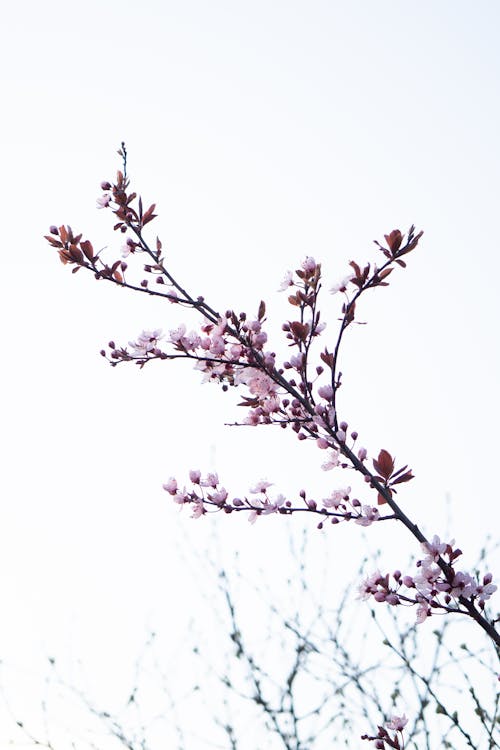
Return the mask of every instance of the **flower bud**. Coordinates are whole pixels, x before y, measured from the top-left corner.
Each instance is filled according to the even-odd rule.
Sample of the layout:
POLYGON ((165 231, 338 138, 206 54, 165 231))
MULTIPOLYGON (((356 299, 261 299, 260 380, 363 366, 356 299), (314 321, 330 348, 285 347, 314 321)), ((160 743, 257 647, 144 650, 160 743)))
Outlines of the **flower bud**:
POLYGON ((392 593, 388 594, 385 601, 389 604, 393 606, 399 605, 400 601, 398 595, 392 592, 392 593))

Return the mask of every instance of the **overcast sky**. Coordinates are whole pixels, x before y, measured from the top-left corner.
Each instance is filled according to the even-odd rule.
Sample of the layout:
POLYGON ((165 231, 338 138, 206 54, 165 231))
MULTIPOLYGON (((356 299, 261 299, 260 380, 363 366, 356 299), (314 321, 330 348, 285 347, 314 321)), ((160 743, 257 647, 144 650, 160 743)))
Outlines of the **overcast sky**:
MULTIPOLYGON (((149 626, 171 634, 171 644, 202 604, 190 587, 196 556, 216 539, 224 557, 238 545, 249 566, 287 570, 285 528, 261 518, 253 528, 243 519, 212 516, 194 522, 174 507, 160 485, 172 474, 182 480, 190 468, 216 469, 228 489, 238 495, 262 477, 289 494, 309 485, 327 493, 337 479, 320 471, 323 456, 281 432, 223 427, 240 416, 235 395, 203 385, 188 363, 160 363, 140 371, 131 365, 110 369, 98 353, 110 338, 125 344, 144 329, 196 323, 187 312, 70 273, 41 238, 51 224, 69 223, 98 246, 120 246, 109 213, 95 210, 100 181, 112 178, 120 163, 115 150, 126 140, 132 186, 159 209, 151 235, 160 234, 171 269, 194 295, 203 294, 215 308, 256 311, 261 297, 270 303, 269 337, 279 342, 281 322, 289 315, 285 298, 276 292, 285 272, 310 254, 323 263, 326 286, 345 276, 348 260, 374 260, 373 241, 397 226, 404 231, 413 223, 426 234, 404 271, 393 273, 391 286, 368 299, 362 315, 369 324, 353 331, 345 349, 343 415, 372 454, 384 446, 413 468, 417 479, 404 491, 409 513, 428 534, 451 532, 472 566, 488 532, 498 529, 497 457, 499 409, 498 285, 500 252, 497 229, 500 155, 498 3, 461 1, 243 2, 88 0, 81 2, 11 2, 3 14, 0 53, 2 67, 3 347, 3 489, 0 555, 4 609, 0 621, 0 658, 8 664, 9 690, 17 692, 43 669, 36 660, 57 653, 67 664, 82 658, 95 681, 113 685, 113 673, 139 649, 149 626)), ((365 543, 350 528, 326 530, 345 565, 354 567, 365 543)), ((387 568, 399 566, 411 540, 403 538, 387 551, 387 568)), ((325 294, 323 313, 333 337, 339 300, 325 294)), ((383 543, 382 531, 370 530, 373 549, 383 543)), ((294 526, 314 530, 314 519, 301 518, 294 526)), ((29 711, 17 697, 16 712, 29 711)))

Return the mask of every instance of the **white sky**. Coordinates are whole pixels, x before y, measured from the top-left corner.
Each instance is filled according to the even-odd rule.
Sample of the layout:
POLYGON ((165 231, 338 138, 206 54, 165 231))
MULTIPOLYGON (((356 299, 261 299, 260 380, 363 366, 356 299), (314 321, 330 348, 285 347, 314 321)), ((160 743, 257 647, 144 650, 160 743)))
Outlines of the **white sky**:
MULTIPOLYGON (((111 338, 123 344, 148 327, 172 328, 190 315, 67 272, 41 238, 51 224, 69 223, 99 246, 122 243, 111 231, 110 214, 94 210, 100 181, 112 177, 119 164, 115 149, 126 140, 133 186, 160 211, 151 231, 161 237, 174 273, 215 307, 255 310, 263 297, 274 314, 267 327, 276 342, 288 310, 275 293, 286 269, 295 267, 307 253, 323 262, 326 282, 344 277, 348 260, 374 260, 373 238, 414 223, 426 231, 421 246, 389 287, 369 299, 362 315, 370 324, 353 331, 345 350, 344 416, 373 454, 384 446, 413 467, 417 480, 404 492, 410 515, 431 535, 449 527, 472 565, 487 532, 498 536, 497 431, 499 416, 498 284, 500 251, 496 223, 499 201, 499 5, 493 1, 268 2, 63 2, 30 0, 4 9, 0 39, 2 80, 3 331, 3 487, 0 562, 4 609, 0 623, 0 655, 21 685, 39 654, 60 653, 67 660, 82 658, 106 685, 116 668, 138 650, 149 624, 175 635, 190 616, 196 617, 198 600, 189 590, 189 549, 204 550, 216 532, 229 559, 233 543, 249 558, 258 549, 258 566, 287 568, 287 557, 275 558, 286 531, 263 520, 250 529, 244 520, 211 516, 195 523, 172 507, 160 484, 173 474, 182 479, 189 468, 216 469, 230 491, 240 493, 264 476, 289 493, 308 485, 328 490, 337 479, 318 470, 323 457, 277 432, 223 428, 238 416, 235 394, 200 385, 198 376, 180 363, 110 369, 97 352, 111 338)), ((364 549, 352 529, 327 531, 338 550, 364 549)), ((387 569, 398 564, 410 541, 403 538, 387 551, 387 569)), ((324 314, 333 333, 338 300, 325 295, 324 314)), ((383 543, 382 531, 373 530, 372 547, 383 543)))

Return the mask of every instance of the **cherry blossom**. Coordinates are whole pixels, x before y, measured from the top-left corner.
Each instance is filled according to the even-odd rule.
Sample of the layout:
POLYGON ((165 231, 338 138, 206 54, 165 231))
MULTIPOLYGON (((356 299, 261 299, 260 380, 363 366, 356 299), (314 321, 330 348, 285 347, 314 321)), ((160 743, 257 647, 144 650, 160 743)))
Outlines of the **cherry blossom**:
MULTIPOLYGON (((105 253, 95 252, 92 243, 66 225, 50 227, 47 240, 65 266, 91 273, 95 279, 168 301, 198 316, 199 324, 189 331, 184 321, 171 328, 165 337, 160 329, 146 330, 126 346, 117 346, 112 340, 101 353, 113 367, 134 361, 140 368, 153 361, 187 359, 201 375, 202 382, 216 383, 225 392, 238 391, 242 416, 234 424, 255 426, 276 425, 327 454, 320 467, 329 473, 323 500, 316 500, 301 489, 295 498, 268 494, 271 483, 263 480, 252 487, 248 496, 234 495, 220 484, 217 473, 189 472, 190 488, 182 487, 173 476, 162 487, 178 506, 190 505, 194 519, 214 513, 246 513, 253 524, 258 516, 306 514, 320 517, 316 527, 323 530, 326 520, 334 525, 350 521, 364 528, 380 523, 396 523, 416 540, 425 555, 417 561, 415 575, 374 573, 362 583, 359 596, 392 605, 415 606, 419 623, 438 612, 468 615, 500 646, 500 635, 484 607, 497 588, 489 572, 481 578, 456 566, 462 551, 434 535, 431 540, 409 516, 401 486, 415 477, 408 465, 399 463, 385 447, 372 451, 358 444, 358 431, 349 429, 339 397, 343 382, 341 359, 345 334, 356 321, 361 297, 377 288, 388 287, 390 276, 396 269, 405 269, 408 254, 416 249, 423 232, 393 230, 384 235, 384 243, 375 242, 380 263, 350 261, 339 282, 330 287, 331 294, 342 293, 332 318, 338 321, 337 333, 328 335, 321 309, 322 265, 308 254, 294 271, 287 272, 279 290, 288 292, 281 330, 288 356, 281 358, 269 345, 265 302, 261 300, 255 315, 211 306, 203 296, 195 296, 173 274, 158 237, 147 238, 148 225, 156 218, 154 203, 147 207, 131 188, 126 171, 126 150, 122 145, 123 170, 118 172, 115 182, 102 180, 98 208, 110 208, 114 230, 125 235, 120 257, 104 258, 105 253), (352 497, 351 485, 336 476, 346 470, 362 481, 358 499, 352 497)), ((390 330, 380 333, 381 349, 385 351, 392 336, 390 330)), ((391 730, 401 731, 403 718, 395 717, 391 730)), ((379 742, 390 742, 379 734, 379 742)))

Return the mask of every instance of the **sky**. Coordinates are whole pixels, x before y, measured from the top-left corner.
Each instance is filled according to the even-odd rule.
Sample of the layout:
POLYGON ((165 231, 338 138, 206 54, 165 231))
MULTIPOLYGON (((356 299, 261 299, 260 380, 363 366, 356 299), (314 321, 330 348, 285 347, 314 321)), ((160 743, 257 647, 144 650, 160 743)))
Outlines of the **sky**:
MULTIPOLYGON (((68 223, 99 246, 120 247, 109 213, 95 209, 101 181, 115 175, 121 140, 127 144, 131 182, 147 203, 157 202, 155 226, 177 278, 215 307, 256 311, 261 298, 269 304, 269 337, 280 347, 281 324, 290 312, 277 290, 284 274, 309 254, 323 263, 325 287, 345 276, 349 260, 375 260, 374 240, 397 227, 405 232, 412 223, 426 233, 404 271, 393 274, 391 286, 367 299, 362 314, 368 325, 354 329, 344 349, 342 410, 372 455, 384 446, 413 469, 417 479, 405 489, 405 501, 422 530, 454 537, 472 566, 488 534, 498 537, 497 428, 499 417, 498 280, 500 268, 496 218, 500 195, 498 3, 488 1, 354 2, 169 1, 27 2, 8 5, 1 28, 3 213, 3 489, 0 555, 4 609, 0 624, 0 658, 4 666, 4 693, 16 718, 35 715, 46 656, 56 656, 72 683, 80 679, 73 665, 81 661, 90 677, 90 691, 113 692, 152 627, 163 633, 173 655, 194 620, 202 632, 211 577, 202 560, 206 550, 229 567, 236 548, 247 577, 260 570, 280 587, 288 569, 288 529, 262 518, 252 527, 243 519, 215 516, 194 521, 173 506, 160 486, 173 474, 182 481, 191 467, 217 471, 229 490, 239 495, 263 477, 292 495, 306 485, 318 493, 337 479, 320 471, 323 455, 278 432, 224 427, 240 416, 235 395, 202 384, 189 364, 163 363, 143 369, 107 366, 98 351, 111 339, 126 344, 144 329, 196 323, 187 312, 69 273, 42 239, 51 224, 68 223)), ((364 541, 353 529, 339 528, 318 535, 318 549, 331 544, 345 569, 354 571, 367 546, 383 546, 388 569, 400 565, 410 540, 377 529, 364 541)), ((339 300, 325 293, 323 315, 334 332, 339 300)), ((316 534, 314 519, 301 519, 292 528, 316 534)))

